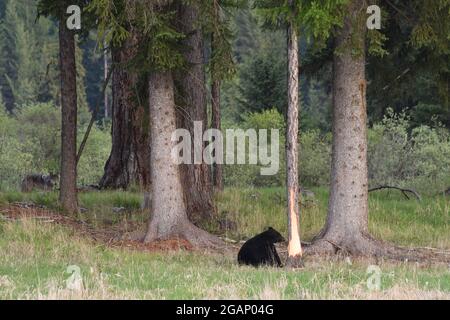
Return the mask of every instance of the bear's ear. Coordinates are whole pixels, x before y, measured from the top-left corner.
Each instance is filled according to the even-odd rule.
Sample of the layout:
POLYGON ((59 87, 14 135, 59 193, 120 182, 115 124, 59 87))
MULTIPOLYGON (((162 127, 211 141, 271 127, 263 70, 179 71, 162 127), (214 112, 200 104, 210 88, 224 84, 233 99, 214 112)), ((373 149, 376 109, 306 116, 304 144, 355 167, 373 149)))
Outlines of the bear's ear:
POLYGON ((267 230, 270 231, 275 230, 271 227, 268 227, 267 230))

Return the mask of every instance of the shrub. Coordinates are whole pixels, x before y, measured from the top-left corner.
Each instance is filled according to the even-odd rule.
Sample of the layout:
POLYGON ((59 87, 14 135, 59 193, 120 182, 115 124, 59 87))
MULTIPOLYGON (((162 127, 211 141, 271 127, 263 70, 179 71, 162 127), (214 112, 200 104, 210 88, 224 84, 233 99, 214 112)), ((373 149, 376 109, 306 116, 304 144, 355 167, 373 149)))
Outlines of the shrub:
POLYGON ((305 186, 324 186, 329 184, 330 171, 331 165, 331 134, 322 135, 319 130, 310 130, 300 134, 299 163, 299 175, 301 184, 305 186))
MULTIPOLYGON (((252 113, 243 117, 244 120, 240 127, 247 129, 253 128, 257 130, 264 129, 279 129, 280 137, 279 148, 279 159, 280 163, 278 174, 271 176, 262 176, 260 173, 260 166, 256 165, 241 165, 225 166, 225 181, 227 185, 238 186, 281 186, 285 184, 286 169, 285 158, 285 122, 283 117, 276 109, 264 111, 260 113, 252 113)), ((313 186, 327 185, 329 180, 331 144, 331 135, 329 134, 324 136, 320 134, 319 130, 312 130, 300 134, 299 159, 299 177, 302 185, 313 186)))
POLYGON ((369 130, 369 175, 371 185, 383 185, 383 184, 412 187, 427 193, 435 193, 443 190, 450 181, 450 138, 448 130, 438 124, 432 127, 422 125, 411 130, 411 120, 405 113, 395 114, 390 108, 383 121, 369 130))
POLYGON ((284 133, 285 123, 283 117, 275 108, 271 110, 266 110, 260 113, 251 113, 243 116, 243 121, 238 127, 244 130, 254 129, 258 132, 262 129, 268 129, 268 147, 270 151, 270 143, 271 139, 270 134, 270 129, 278 129, 280 138, 279 145, 279 170, 277 174, 268 176, 261 175, 260 171, 262 167, 261 165, 224 165, 224 180, 226 185, 231 186, 279 186, 284 184, 285 171, 284 154, 284 133))
MULTIPOLYGON (((47 174, 51 172, 59 172, 60 160, 60 130, 61 126, 60 109, 48 103, 43 103, 24 106, 16 115, 9 115, 0 107, 0 190, 11 190, 18 189, 24 176, 31 173, 47 174)), ((103 172, 104 165, 109 155, 111 144, 110 132, 108 128, 102 130, 94 126, 91 133, 78 167, 78 184, 93 184, 98 182, 103 172)), ((78 141, 81 142, 81 138, 85 132, 85 128, 81 126, 78 130, 79 137, 78 141)))
POLYGON ((24 152, 22 143, 18 138, 18 128, 19 126, 17 120, 9 116, 0 108, 0 190, 7 190, 16 189, 19 185, 21 178, 28 168, 32 166, 33 156, 30 152, 24 152))
MULTIPOLYGON (((103 129, 99 129, 98 127, 94 126, 91 131, 85 148, 78 165, 78 183, 84 185, 93 184, 97 184, 102 176, 104 167, 111 150, 111 137, 109 128, 103 129)), ((80 130, 79 135, 81 138, 84 134, 85 130, 80 130)))

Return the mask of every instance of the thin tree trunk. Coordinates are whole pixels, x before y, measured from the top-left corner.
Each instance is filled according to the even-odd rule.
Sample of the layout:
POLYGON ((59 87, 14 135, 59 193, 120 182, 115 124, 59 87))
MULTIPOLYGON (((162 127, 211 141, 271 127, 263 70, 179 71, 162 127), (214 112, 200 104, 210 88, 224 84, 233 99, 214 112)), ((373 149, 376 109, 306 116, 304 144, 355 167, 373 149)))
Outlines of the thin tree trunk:
POLYGON ((365 47, 364 43, 366 34, 365 21, 362 17, 366 8, 366 1, 354 0, 349 5, 349 13, 345 18, 344 25, 336 37, 336 47, 338 51, 334 54, 333 73, 333 136, 331 182, 331 188, 327 220, 324 228, 316 241, 321 241, 323 245, 330 247, 334 250, 343 249, 357 254, 370 252, 368 229, 368 177, 367 154, 367 123, 366 100, 365 53, 365 47), (355 55, 355 45, 359 46, 359 53, 355 55), (358 43, 350 43, 350 39, 356 40, 358 43))
POLYGON ((76 150, 77 146, 76 136, 77 130, 77 95, 76 72, 75 47, 75 42, 74 33, 66 28, 64 20, 61 20, 59 29, 60 61, 61 93, 61 113, 62 117, 61 138, 60 194, 59 199, 63 209, 69 213, 76 213, 78 210, 76 182, 77 178, 76 150))
POLYGON ((139 76, 138 71, 130 69, 130 63, 137 53, 137 37, 133 32, 131 38, 125 42, 123 46, 119 48, 112 48, 112 60, 115 67, 113 72, 112 87, 112 148, 110 156, 105 166, 104 174, 99 184, 101 188, 120 189, 126 189, 132 184, 138 185, 142 190, 146 190, 150 184, 150 174, 148 166, 150 156, 150 152, 148 132, 148 113, 144 105, 145 99, 140 91, 138 87, 139 76))
POLYGON ((187 209, 183 194, 183 186, 179 166, 172 160, 171 151, 177 142, 171 140, 172 134, 176 129, 176 116, 174 96, 174 84, 171 72, 159 72, 149 76, 149 102, 151 146, 152 150, 150 163, 151 171, 151 211, 147 234, 144 240, 146 242, 181 237, 189 241, 195 246, 207 246, 216 245, 220 243, 215 237, 196 227, 188 220, 187 209))
MULTIPOLYGON (((104 81, 106 81, 109 73, 108 66, 108 61, 107 50, 105 49, 103 53, 104 65, 104 81)), ((107 90, 105 90, 104 95, 104 116, 106 120, 109 116, 109 112, 108 108, 109 108, 108 94, 107 90)))
MULTIPOLYGON (((177 75, 177 105, 180 106, 177 117, 179 127, 184 128, 190 131, 192 137, 194 137, 194 121, 199 121, 202 123, 201 134, 202 136, 207 127, 207 111, 206 88, 204 61, 204 44, 202 31, 200 29, 198 9, 191 5, 180 4, 179 11, 180 30, 188 36, 184 41, 183 45, 187 48, 184 55, 187 62, 187 68, 177 75)), ((209 221, 215 216, 216 210, 213 200, 211 174, 209 166, 201 158, 201 164, 197 164, 181 165, 182 182, 187 206, 187 210, 190 220, 197 224, 205 221, 209 221)), ((194 155, 194 146, 191 153, 194 155)), ((204 149, 206 144, 202 143, 204 149)))
MULTIPOLYGON (((221 130, 221 126, 220 95, 220 89, 221 83, 219 80, 213 80, 211 92, 212 98, 212 121, 211 128, 221 130)), ((223 169, 222 164, 214 163, 213 168, 213 181, 215 189, 219 191, 223 191, 223 169)), ((214 79, 214 75, 213 78, 214 79)))
POLYGON ((288 225, 288 257, 287 266, 292 267, 298 267, 302 265, 302 251, 299 233, 299 207, 298 162, 298 134, 299 98, 298 96, 299 82, 298 40, 297 29, 291 24, 288 29, 288 98, 286 146, 287 185, 287 203, 288 225))

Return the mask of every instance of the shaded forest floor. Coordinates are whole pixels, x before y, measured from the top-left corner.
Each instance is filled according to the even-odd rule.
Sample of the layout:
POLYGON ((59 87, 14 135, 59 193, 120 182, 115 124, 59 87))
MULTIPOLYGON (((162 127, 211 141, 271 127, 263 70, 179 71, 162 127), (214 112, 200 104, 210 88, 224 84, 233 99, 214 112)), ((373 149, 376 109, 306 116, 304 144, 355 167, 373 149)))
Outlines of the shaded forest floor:
MULTIPOLYGON (((157 298, 164 299, 219 298, 308 299, 325 298, 424 299, 435 298, 450 299, 450 265, 439 265, 374 261, 363 259, 307 257, 305 270, 289 271, 269 268, 255 269, 238 266, 234 260, 238 244, 230 242, 229 249, 221 253, 196 251, 185 241, 176 239, 147 245, 117 240, 117 235, 133 230, 145 222, 145 213, 140 210, 141 195, 127 192, 96 192, 80 194, 80 204, 84 208, 78 217, 56 215, 58 208, 54 207, 57 195, 53 193, 0 193, 0 299, 21 298, 63 299, 68 298, 157 298), (67 290, 68 266, 79 266, 83 287, 79 290, 67 290), (372 263, 380 267, 381 287, 370 291, 366 283, 373 275, 366 272, 372 263)), ((450 199, 442 197, 425 198, 422 202, 404 199, 401 194, 388 191, 370 195, 370 231, 378 237, 402 246, 432 247, 441 250, 450 250, 450 199)), ((228 189, 218 197, 219 223, 203 227, 233 241, 243 240, 271 226, 285 233, 284 194, 282 189, 228 189)), ((315 197, 302 200, 302 239, 308 242, 323 224, 326 212, 327 192, 323 189, 314 189, 315 197)))

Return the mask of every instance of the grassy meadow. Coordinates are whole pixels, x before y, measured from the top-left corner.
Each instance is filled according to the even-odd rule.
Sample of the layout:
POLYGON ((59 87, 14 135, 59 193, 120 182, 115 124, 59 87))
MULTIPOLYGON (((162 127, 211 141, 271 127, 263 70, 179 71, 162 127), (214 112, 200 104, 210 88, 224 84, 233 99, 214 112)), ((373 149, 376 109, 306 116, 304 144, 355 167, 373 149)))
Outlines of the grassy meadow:
MULTIPOLYGON (((7 211, 14 202, 32 202, 56 211, 57 193, 23 193, 0 193, 0 293, 0 299, 115 299, 306 299, 450 299, 450 265, 437 265, 330 257, 307 257, 305 269, 292 271, 282 269, 239 267, 236 262, 236 248, 223 252, 181 251, 145 251, 111 246, 106 243, 93 240, 70 226, 34 218, 7 219, 7 211), (380 268, 380 287, 369 289, 367 283, 372 277, 366 272, 373 263, 380 268), (83 285, 76 290, 67 286, 72 265, 78 270, 83 285)), ((370 229, 375 236, 402 246, 418 246, 450 250, 450 199, 442 196, 424 198, 421 202, 406 199, 394 190, 370 194, 370 229)), ((284 205, 285 197, 282 189, 231 189, 217 196, 220 217, 236 222, 236 229, 220 231, 222 236, 234 240, 243 240, 271 226, 284 233, 286 229, 284 205)), ((76 218, 93 229, 113 229, 124 224, 135 225, 145 222, 145 214, 140 209, 141 195, 133 192, 80 193, 80 206, 86 209, 76 218)), ((301 200, 301 239, 308 242, 320 229, 324 222, 327 205, 327 190, 314 188, 315 197, 301 200)), ((216 225, 204 226, 212 232, 219 232, 216 225)))

